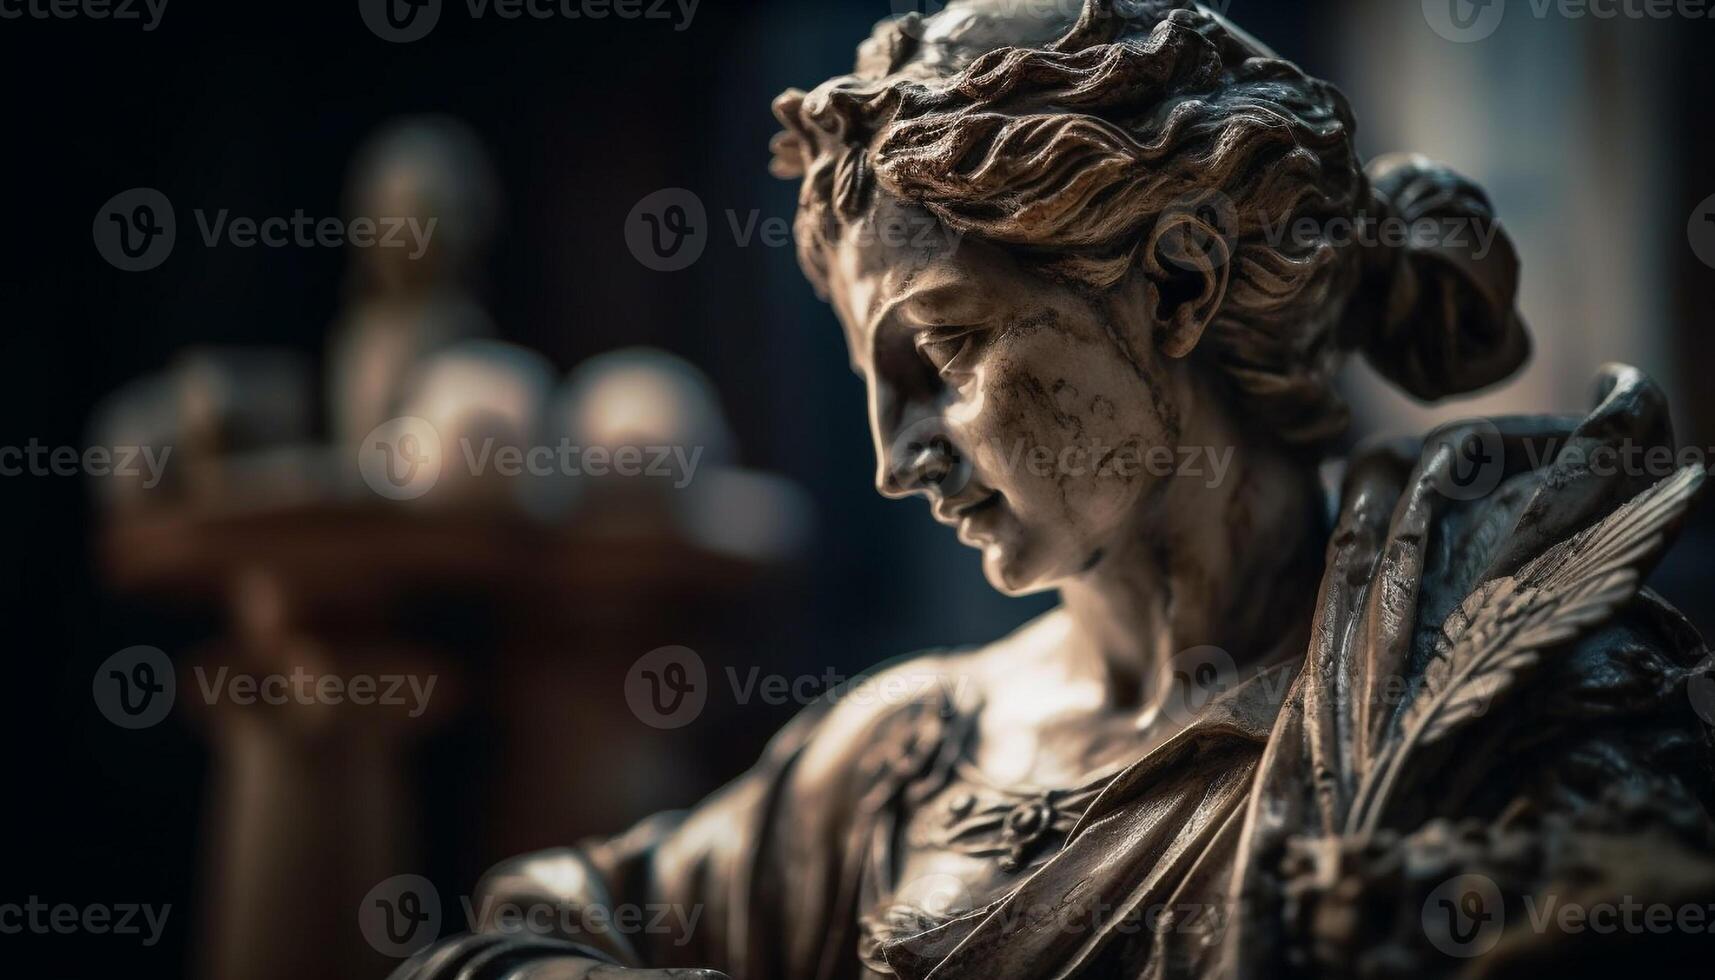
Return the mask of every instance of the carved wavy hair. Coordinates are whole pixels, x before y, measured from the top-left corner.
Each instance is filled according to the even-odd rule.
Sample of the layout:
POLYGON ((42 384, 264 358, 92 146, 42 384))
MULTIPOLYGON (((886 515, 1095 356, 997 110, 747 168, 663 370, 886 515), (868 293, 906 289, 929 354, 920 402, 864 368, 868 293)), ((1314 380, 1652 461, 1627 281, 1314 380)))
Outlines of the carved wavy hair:
POLYGON ((773 106, 786 131, 775 138, 774 173, 802 180, 796 232, 801 265, 825 298, 828 255, 842 224, 867 214, 878 191, 925 208, 958 234, 1008 247, 1045 273, 1101 291, 1139 269, 1161 290, 1175 277, 1163 248, 1175 231, 1220 236, 1228 288, 1198 348, 1285 440, 1320 445, 1344 431, 1348 413, 1332 382, 1348 350, 1362 349, 1379 370, 1417 397, 1431 399, 1493 383, 1511 373, 1528 353, 1524 330, 1513 308, 1518 263, 1503 234, 1486 257, 1442 246, 1358 247, 1334 233, 1346 221, 1460 219, 1494 222, 1488 200, 1474 184, 1421 158, 1385 158, 1365 172, 1354 153, 1352 116, 1345 97, 1189 0, 1088 0, 1050 43, 1007 42, 1034 26, 1007 17, 1008 0, 956 0, 930 19, 913 14, 883 22, 860 48, 856 70, 807 92, 789 90, 773 106), (1315 235, 1281 235, 1308 218, 1315 235))

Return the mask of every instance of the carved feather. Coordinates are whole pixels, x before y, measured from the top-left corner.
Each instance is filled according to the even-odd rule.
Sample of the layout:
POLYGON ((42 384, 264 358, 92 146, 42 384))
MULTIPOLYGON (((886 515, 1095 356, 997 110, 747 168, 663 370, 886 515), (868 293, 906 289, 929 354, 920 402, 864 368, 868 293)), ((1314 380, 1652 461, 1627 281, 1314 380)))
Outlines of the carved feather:
POLYGON ((1640 567, 1662 549, 1666 528, 1683 514, 1706 476, 1702 467, 1687 467, 1626 503, 1602 521, 1545 552, 1512 575, 1488 581, 1464 601, 1443 624, 1419 691, 1401 718, 1398 736, 1366 777, 1347 826, 1373 830, 1406 757, 1418 746, 1435 743, 1481 714, 1527 670, 1537 664, 1541 651, 1572 639, 1604 620, 1635 595, 1640 583, 1640 567))

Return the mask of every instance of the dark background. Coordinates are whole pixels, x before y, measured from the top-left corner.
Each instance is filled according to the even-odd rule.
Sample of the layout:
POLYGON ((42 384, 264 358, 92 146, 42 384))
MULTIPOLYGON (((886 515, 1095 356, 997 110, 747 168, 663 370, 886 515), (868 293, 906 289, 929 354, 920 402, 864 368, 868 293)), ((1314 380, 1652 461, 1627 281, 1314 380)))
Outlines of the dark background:
MULTIPOLYGON (((796 578, 800 607, 770 634, 766 661, 849 672, 913 648, 990 639, 1048 604, 997 598, 982 585, 976 558, 935 529, 921 508, 875 497, 860 383, 850 375, 835 322, 800 277, 791 248, 740 247, 717 233, 700 263, 677 275, 648 271, 624 250, 620 226, 636 200, 664 186, 693 189, 723 226, 726 209, 790 219, 796 187, 767 177, 770 99, 786 85, 810 86, 849 66, 854 45, 889 8, 874 0, 705 0, 688 31, 655 21, 473 21, 456 2, 424 42, 385 44, 364 29, 353 2, 266 4, 173 0, 158 30, 83 20, 0 20, 4 240, 0 247, 1 444, 82 445, 92 408, 103 396, 193 344, 291 347, 319 360, 345 284, 348 259, 340 249, 209 249, 189 241, 190 208, 229 208, 237 215, 339 215, 351 155, 382 123, 430 110, 463 118, 488 144, 506 192, 502 224, 482 294, 505 337, 542 352, 563 370, 608 349, 647 343, 683 356, 707 372, 721 392, 744 464, 790 477, 806 489, 818 510, 815 552, 796 578), (117 191, 156 186, 178 205, 181 246, 161 269, 126 275, 104 263, 90 243, 91 216, 117 191)), ((207 751, 197 732, 172 724, 136 734, 107 725, 89 699, 90 672, 113 651, 139 642, 179 650, 215 627, 106 592, 92 560, 100 526, 89 486, 76 479, 0 477, 5 552, 0 587, 5 642, 0 702, 6 787, 0 901, 172 903, 174 912, 161 946, 145 950, 123 937, 0 936, 0 962, 54 964, 29 976, 181 976, 194 923, 207 751)), ((1675 25, 1665 72, 1670 104, 1639 107, 1669 117, 1679 215, 1714 190, 1708 23, 1675 25)), ((1715 436, 1708 327, 1715 275, 1683 247, 1683 227, 1669 227, 1673 357, 1683 433, 1707 446, 1715 436)), ((1342 82, 1334 1, 1237 2, 1234 19, 1316 73, 1342 82)), ((698 736, 707 767, 682 790, 687 804, 731 774, 789 713, 782 707, 698 736)), ((1706 532, 1699 530, 1662 585, 1708 626, 1706 532)), ((457 849, 458 827, 430 819, 437 870, 456 880, 492 857, 457 849)), ((1398 2, 1401 17, 1420 17, 1416 2, 1398 2)), ((430 802, 459 795, 442 784, 430 802)))

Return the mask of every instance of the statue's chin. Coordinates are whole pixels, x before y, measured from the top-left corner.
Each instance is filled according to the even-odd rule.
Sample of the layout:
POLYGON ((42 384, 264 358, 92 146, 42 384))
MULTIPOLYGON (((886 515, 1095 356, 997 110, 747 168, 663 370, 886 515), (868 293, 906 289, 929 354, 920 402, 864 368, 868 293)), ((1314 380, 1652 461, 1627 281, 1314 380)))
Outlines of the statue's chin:
POLYGON ((1037 570, 1028 568, 1019 555, 999 544, 990 543, 982 547, 982 564, 985 577, 992 587, 1004 595, 1011 597, 1021 597, 1053 589, 1053 582, 1037 570))

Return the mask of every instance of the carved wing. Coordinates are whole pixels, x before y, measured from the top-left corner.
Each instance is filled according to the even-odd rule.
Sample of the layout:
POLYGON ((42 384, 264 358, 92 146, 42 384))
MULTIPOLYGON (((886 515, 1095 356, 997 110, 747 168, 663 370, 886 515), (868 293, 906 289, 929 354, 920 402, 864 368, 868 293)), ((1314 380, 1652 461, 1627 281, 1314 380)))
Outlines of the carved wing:
POLYGON ((1412 750, 1435 742, 1481 714, 1527 670, 1537 664, 1543 650, 1567 641, 1607 618, 1636 594, 1644 565, 1662 550, 1668 526, 1683 515, 1706 477, 1702 467, 1686 467, 1628 502, 1602 521, 1545 552, 1513 575, 1491 580, 1466 599, 1445 621, 1419 691, 1401 718, 1397 734, 1364 778, 1346 827, 1366 836, 1376 828, 1391 790, 1412 750))

